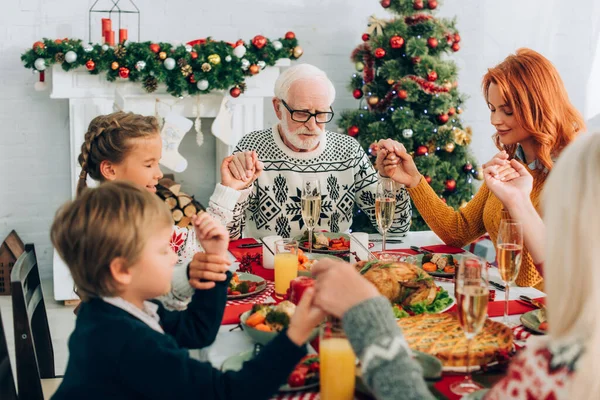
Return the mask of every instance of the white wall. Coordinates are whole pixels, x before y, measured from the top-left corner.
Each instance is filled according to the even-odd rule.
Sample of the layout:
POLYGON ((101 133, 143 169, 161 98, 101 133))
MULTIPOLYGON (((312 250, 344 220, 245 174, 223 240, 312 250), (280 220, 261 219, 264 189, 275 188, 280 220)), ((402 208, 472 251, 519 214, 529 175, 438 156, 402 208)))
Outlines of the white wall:
MULTIPOLYGON (((92 3, 72 0, 22 0, 4 2, 0 19, 0 240, 14 228, 25 241, 36 243, 43 275, 50 276, 52 255, 48 232, 56 207, 69 198, 68 103, 62 100, 50 100, 47 92, 34 92, 33 87, 36 78, 23 68, 19 59, 20 54, 41 37, 72 37, 87 38, 88 9, 92 3)), ((462 39, 462 50, 453 56, 461 68, 460 89, 471 96, 463 119, 474 128, 473 150, 481 162, 489 159, 495 152, 489 136, 493 133, 488 121, 488 111, 480 93, 480 81, 487 68, 499 62, 509 53, 522 46, 529 46, 548 56, 560 71, 574 104, 589 118, 600 112, 600 100, 589 87, 592 65, 600 65, 600 60, 595 61, 599 12, 592 0, 579 0, 576 8, 569 2, 554 0, 506 0, 502 1, 446 0, 441 9, 442 16, 457 17, 462 39)), ((259 33, 271 38, 281 37, 288 30, 295 31, 305 51, 302 62, 312 63, 326 70, 336 85, 338 96, 334 106, 336 110, 356 107, 357 103, 345 88, 353 70, 349 57, 365 29, 369 15, 388 16, 376 0, 232 0, 226 1, 154 0, 137 2, 142 12, 142 40, 183 41, 210 36, 223 40, 249 39, 259 33)), ((269 111, 268 120, 273 121, 273 114, 269 111)))

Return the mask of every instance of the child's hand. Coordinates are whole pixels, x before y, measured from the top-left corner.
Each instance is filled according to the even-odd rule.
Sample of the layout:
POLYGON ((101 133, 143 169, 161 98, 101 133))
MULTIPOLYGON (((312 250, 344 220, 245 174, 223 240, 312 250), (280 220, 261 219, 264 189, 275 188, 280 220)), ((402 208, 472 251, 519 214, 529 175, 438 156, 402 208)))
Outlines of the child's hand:
POLYGON ((214 219, 208 214, 208 213, 204 212, 197 216, 198 215, 192 217, 192 223, 196 232, 196 236, 204 250, 208 254, 214 254, 227 257, 227 253, 229 241, 229 234, 226 228, 214 219))
POLYGON ((224 281, 226 280, 226 273, 231 263, 228 258, 220 255, 202 253, 200 252, 195 254, 189 265, 189 271, 190 285, 196 289, 203 290, 207 290, 212 288, 215 286, 215 282, 224 281), (204 283, 200 280, 209 281, 204 283))
POLYGON ((291 319, 287 334, 290 340, 297 345, 300 346, 304 345, 309 338, 314 328, 322 322, 326 315, 322 310, 313 305, 313 300, 315 292, 313 288, 308 288, 304 292, 300 302, 297 307, 291 319))

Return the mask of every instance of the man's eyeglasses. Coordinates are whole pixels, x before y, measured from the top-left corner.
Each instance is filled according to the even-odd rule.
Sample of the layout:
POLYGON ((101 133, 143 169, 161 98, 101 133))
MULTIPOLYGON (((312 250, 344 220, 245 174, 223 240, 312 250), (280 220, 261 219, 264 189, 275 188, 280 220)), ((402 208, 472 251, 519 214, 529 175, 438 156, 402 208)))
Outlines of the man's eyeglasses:
POLYGON ((315 118, 316 123, 328 123, 333 119, 334 115, 333 109, 330 107, 331 111, 327 112, 321 112, 311 113, 305 110, 292 110, 282 98, 281 101, 284 106, 290 113, 292 120, 296 122, 304 123, 310 120, 311 116, 315 118))

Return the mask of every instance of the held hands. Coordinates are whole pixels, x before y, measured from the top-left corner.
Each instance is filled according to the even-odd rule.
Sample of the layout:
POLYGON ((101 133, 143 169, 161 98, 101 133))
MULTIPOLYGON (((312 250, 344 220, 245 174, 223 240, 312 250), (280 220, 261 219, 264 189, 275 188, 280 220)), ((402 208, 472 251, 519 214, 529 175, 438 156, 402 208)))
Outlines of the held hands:
POLYGON ((322 322, 326 315, 321 309, 315 307, 314 302, 315 290, 312 288, 307 288, 304 293, 291 319, 287 332, 289 339, 298 346, 302 346, 309 338, 314 328, 322 322))
POLYGON ((421 176, 412 158, 408 153, 403 145, 390 139, 386 139, 378 141, 379 150, 377 154, 376 165, 377 169, 382 176, 390 178, 396 182, 402 184, 410 188, 417 186, 421 178, 421 176))
POLYGON ((353 265, 345 262, 328 259, 321 259, 311 269, 312 274, 316 279, 316 283, 315 287, 316 293, 314 304, 326 312, 336 317, 340 318, 350 309, 356 305, 368 299, 380 296, 378 290, 355 269, 353 265))
POLYGON ((507 153, 502 151, 484 165, 484 179, 488 187, 509 210, 514 206, 528 200, 533 187, 533 177, 525 167, 521 163, 514 159, 509 161, 507 153))
POLYGON ((241 190, 248 187, 259 177, 263 170, 264 166, 262 162, 258 160, 257 152, 253 151, 249 151, 245 152, 241 152, 227 157, 223 160, 221 167, 221 184, 237 190, 241 190))
POLYGON ((203 213, 198 216, 191 217, 196 236, 205 250, 205 253, 200 252, 195 254, 189 265, 189 269, 190 285, 197 289, 210 289, 214 287, 216 282, 226 280, 226 272, 231 263, 227 256, 227 252, 229 241, 228 230, 206 213, 203 213), (205 280, 210 282, 203 282, 200 280, 205 280))

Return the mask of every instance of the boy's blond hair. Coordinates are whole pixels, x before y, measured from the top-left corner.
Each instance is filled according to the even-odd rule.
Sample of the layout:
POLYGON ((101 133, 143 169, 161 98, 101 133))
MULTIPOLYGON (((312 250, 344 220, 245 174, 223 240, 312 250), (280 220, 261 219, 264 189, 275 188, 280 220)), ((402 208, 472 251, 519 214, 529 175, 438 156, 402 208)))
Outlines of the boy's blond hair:
POLYGON ((130 183, 118 181, 105 183, 94 189, 86 189, 73 201, 66 203, 57 213, 51 228, 51 241, 69 268, 81 299, 85 302, 94 297, 110 297, 118 295, 116 286, 111 276, 110 265, 115 258, 122 257, 129 266, 138 260, 150 235, 160 228, 172 226, 172 218, 166 205, 155 195, 130 183))
POLYGON ((148 137, 159 134, 159 125, 155 117, 141 115, 130 112, 119 111, 108 115, 101 115, 93 119, 90 123, 84 139, 78 161, 82 168, 77 187, 77 194, 81 193, 86 186, 87 174, 97 181, 104 181, 104 177, 100 171, 100 163, 105 160, 115 164, 121 163, 131 149, 130 140, 143 137, 148 137))

